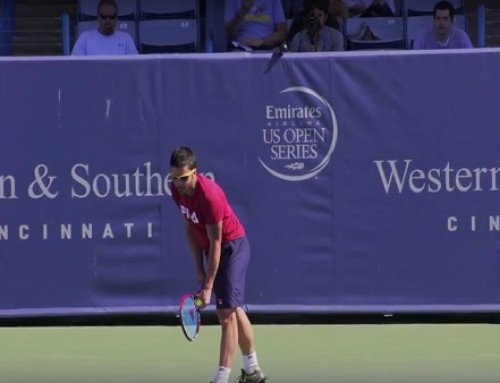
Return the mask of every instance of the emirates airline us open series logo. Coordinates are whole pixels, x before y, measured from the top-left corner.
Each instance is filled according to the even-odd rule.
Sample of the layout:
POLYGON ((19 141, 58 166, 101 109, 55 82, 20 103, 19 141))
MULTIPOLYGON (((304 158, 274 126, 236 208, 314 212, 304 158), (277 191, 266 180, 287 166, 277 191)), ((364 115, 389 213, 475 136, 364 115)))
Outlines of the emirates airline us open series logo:
POLYGON ((273 176, 288 181, 303 181, 316 176, 327 166, 330 161, 336 145, 338 133, 338 127, 335 113, 331 105, 326 99, 310 88, 301 86, 295 86, 284 89, 279 93, 284 96, 283 102, 278 105, 265 105, 266 128, 262 129, 263 150, 258 158, 263 167, 273 176))

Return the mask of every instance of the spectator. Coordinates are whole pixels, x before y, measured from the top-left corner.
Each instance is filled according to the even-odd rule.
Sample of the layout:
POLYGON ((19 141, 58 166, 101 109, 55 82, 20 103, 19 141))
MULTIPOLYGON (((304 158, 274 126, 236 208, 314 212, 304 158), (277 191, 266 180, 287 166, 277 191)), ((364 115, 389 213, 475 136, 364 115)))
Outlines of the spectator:
POLYGON ((329 5, 329 0, 313 0, 307 2, 308 8, 305 9, 306 18, 304 18, 302 30, 295 35, 290 45, 289 50, 293 52, 309 52, 332 51, 344 51, 344 39, 342 33, 336 29, 326 25, 328 17, 329 5))
POLYGON ((115 0, 100 0, 97 9, 98 28, 92 30, 83 32, 77 40, 73 48, 72 55, 119 55, 138 54, 137 49, 130 35, 120 31, 116 31, 116 26, 118 14, 118 8, 115 0))
MULTIPOLYGON (((343 23, 348 16, 347 6, 340 0, 329 0, 329 5, 328 16, 324 25, 334 29, 335 29, 341 32, 343 23)), ((311 4, 314 0, 304 0, 303 5, 293 19, 288 31, 287 40, 290 44, 296 34, 304 29, 304 21, 308 15, 307 9, 311 10, 311 4)))
POLYGON ((453 5, 448 1, 440 1, 435 6, 433 12, 433 27, 431 28, 416 39, 412 49, 419 50, 448 49, 456 49, 471 48, 473 47, 470 39, 467 33, 454 25, 455 17, 453 5))
POLYGON ((225 29, 226 37, 230 50, 232 41, 244 46, 259 50, 271 50, 285 41, 286 35, 286 21, 281 0, 226 0, 225 7, 225 29))
POLYGON ((395 5, 394 0, 343 0, 347 7, 349 11, 349 15, 352 17, 358 16, 363 17, 394 17, 396 13, 395 5))

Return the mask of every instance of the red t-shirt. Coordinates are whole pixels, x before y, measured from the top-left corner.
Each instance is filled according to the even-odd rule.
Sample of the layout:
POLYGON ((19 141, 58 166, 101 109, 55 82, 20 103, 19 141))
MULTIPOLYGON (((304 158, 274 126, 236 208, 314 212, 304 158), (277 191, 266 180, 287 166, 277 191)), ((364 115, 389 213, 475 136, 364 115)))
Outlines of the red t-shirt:
POLYGON ((194 194, 191 196, 180 195, 174 183, 171 184, 172 197, 183 215, 186 218, 193 229, 196 243, 206 254, 210 247, 210 242, 207 234, 206 225, 215 224, 222 221, 222 245, 226 244, 227 242, 244 236, 245 232, 244 227, 239 221, 228 202, 225 194, 221 187, 211 180, 197 173, 197 180, 194 194))

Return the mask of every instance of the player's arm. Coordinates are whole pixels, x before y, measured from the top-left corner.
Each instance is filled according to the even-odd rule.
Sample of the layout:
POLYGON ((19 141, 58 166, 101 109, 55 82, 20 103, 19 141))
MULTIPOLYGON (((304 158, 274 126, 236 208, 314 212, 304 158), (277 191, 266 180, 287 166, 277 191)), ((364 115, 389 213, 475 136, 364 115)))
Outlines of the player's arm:
POLYGON ((187 238, 188 246, 192 255, 197 275, 198 281, 200 284, 203 283, 205 277, 204 273, 203 256, 203 252, 197 244, 195 240, 194 233, 191 231, 193 230, 187 220, 185 220, 186 238, 187 238))
POLYGON ((221 254, 222 242, 222 221, 218 222, 219 223, 206 225, 207 233, 210 243, 205 278, 202 288, 201 294, 205 305, 209 304, 212 291, 216 275, 219 267, 221 254))

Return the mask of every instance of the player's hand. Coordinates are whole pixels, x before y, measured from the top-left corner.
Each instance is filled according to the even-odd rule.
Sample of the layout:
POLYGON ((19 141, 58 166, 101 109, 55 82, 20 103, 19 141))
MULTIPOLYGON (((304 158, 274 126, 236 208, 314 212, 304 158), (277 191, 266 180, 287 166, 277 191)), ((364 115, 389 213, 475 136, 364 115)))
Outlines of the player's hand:
POLYGON ((212 290, 210 289, 205 289, 207 288, 200 290, 196 296, 202 301, 202 306, 201 304, 200 309, 204 308, 205 307, 210 304, 211 297, 212 293, 212 290))

